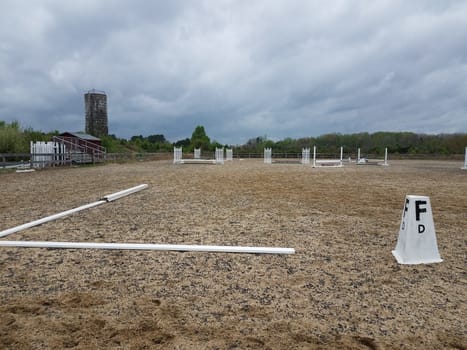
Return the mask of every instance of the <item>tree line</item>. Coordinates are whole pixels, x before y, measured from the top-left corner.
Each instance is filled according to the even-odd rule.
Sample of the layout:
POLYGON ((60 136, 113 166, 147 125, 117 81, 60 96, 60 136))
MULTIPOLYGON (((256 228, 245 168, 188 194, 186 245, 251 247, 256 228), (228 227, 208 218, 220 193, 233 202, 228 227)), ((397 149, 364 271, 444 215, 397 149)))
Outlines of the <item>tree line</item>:
POLYGON ((463 154, 467 143, 467 134, 463 133, 453 134, 439 134, 435 135, 427 134, 420 134, 409 132, 378 132, 372 133, 365 132, 349 134, 331 133, 315 137, 311 137, 296 139, 288 138, 275 142, 267 139, 267 137, 259 137, 251 139, 244 145, 237 147, 237 153, 256 152, 262 152, 265 147, 271 147, 273 152, 286 153, 297 153, 301 152, 302 148, 311 148, 316 145, 320 153, 338 153, 340 147, 343 146, 346 152, 351 151, 356 152, 359 147, 364 154, 370 154, 383 155, 385 148, 388 148, 388 152, 392 154, 441 154, 445 155, 454 154, 463 154))
MULTIPOLYGON (((242 145, 222 145, 216 141, 211 141, 203 126, 196 126, 190 138, 183 139, 172 143, 166 139, 163 134, 155 134, 147 136, 136 135, 128 139, 119 138, 115 135, 111 135, 101 138, 103 146, 111 153, 140 152, 172 152, 174 146, 183 148, 184 152, 192 152, 194 148, 200 148, 206 151, 212 151, 217 147, 233 147, 236 153, 262 153, 264 149, 271 147, 274 153, 299 153, 302 149, 317 146, 320 153, 337 153, 342 145, 346 151, 360 149, 365 154, 373 154, 382 155, 386 146, 390 154, 463 154, 467 143, 467 133, 447 134, 420 134, 409 132, 386 132, 342 134, 338 133, 325 134, 317 137, 308 137, 296 139, 288 138, 278 141, 273 141, 264 136, 260 136, 251 139, 242 145)), ((29 153, 30 141, 50 141, 53 136, 58 135, 59 131, 52 131, 46 133, 29 128, 23 129, 18 122, 10 122, 0 121, 0 153, 29 153)))

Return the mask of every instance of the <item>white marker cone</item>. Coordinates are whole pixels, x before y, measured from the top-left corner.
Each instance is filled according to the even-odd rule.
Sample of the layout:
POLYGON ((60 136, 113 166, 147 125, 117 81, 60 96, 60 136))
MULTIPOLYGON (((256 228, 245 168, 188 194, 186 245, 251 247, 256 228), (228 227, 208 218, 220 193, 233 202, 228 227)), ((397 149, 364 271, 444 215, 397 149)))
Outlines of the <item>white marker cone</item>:
POLYGON ((398 263, 403 264, 425 264, 443 262, 439 254, 430 201, 429 197, 425 196, 421 196, 407 195, 405 201, 396 249, 392 251, 398 263))

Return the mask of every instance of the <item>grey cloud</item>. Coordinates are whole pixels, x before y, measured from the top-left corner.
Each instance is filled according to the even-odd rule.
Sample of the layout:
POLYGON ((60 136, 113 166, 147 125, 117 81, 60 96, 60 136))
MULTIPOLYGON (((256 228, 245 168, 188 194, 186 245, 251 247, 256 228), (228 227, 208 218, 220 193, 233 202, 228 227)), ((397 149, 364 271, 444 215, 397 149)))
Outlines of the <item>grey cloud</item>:
POLYGON ((108 93, 110 132, 122 137, 143 134, 162 133, 172 141, 189 136, 197 124, 204 125, 209 136, 223 143, 242 143, 250 138, 265 134, 274 138, 313 136, 328 132, 352 132, 386 130, 406 130, 418 132, 466 132, 467 86, 464 79, 467 68, 467 4, 462 1, 337 1, 331 5, 327 2, 291 1, 172 1, 168 2, 82 1, 71 3, 44 0, 32 3, 27 1, 5 1, 0 19, 0 120, 18 120, 24 125, 45 130, 81 130, 84 126, 83 94, 94 87, 108 93))

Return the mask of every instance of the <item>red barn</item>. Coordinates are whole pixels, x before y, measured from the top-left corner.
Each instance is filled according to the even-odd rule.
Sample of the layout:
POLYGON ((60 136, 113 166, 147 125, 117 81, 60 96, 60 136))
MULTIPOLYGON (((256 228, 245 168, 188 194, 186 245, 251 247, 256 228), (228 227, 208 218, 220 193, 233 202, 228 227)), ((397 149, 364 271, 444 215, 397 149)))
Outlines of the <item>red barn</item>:
POLYGON ((106 151, 102 144, 101 139, 85 133, 77 132, 66 132, 54 137, 53 136, 53 141, 63 144, 69 154, 74 154, 71 157, 74 161, 84 163, 104 160, 106 151))

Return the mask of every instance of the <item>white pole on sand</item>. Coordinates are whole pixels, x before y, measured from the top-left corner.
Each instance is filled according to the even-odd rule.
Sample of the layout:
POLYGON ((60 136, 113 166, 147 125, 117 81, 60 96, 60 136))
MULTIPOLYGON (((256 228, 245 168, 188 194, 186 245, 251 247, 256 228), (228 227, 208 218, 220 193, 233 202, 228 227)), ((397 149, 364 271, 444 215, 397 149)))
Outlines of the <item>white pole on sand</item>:
POLYGON ((198 245, 184 245, 162 244, 123 243, 100 243, 78 242, 58 242, 36 241, 0 241, 0 247, 13 247, 36 248, 86 249, 107 249, 130 250, 146 250, 169 251, 200 252, 227 253, 271 254, 294 254, 296 249, 290 248, 264 247, 232 246, 220 246, 198 245))
POLYGON ((128 195, 139 191, 148 187, 147 183, 138 186, 112 194, 104 196, 101 200, 59 213, 46 217, 24 224, 2 231, 0 231, 0 238, 11 234, 17 232, 39 225, 67 216, 80 211, 92 208, 105 203, 110 202, 128 195))
POLYGON ((116 193, 104 196, 103 199, 107 201, 108 202, 110 202, 123 197, 140 191, 149 187, 148 186, 147 184, 142 184, 122 191, 116 192, 116 193))
POLYGON ((83 210, 92 208, 107 202, 105 200, 101 200, 72 209, 62 212, 46 217, 24 224, 5 230, 0 232, 0 237, 3 237, 19 231, 20 231, 51 221, 64 217, 83 210))

